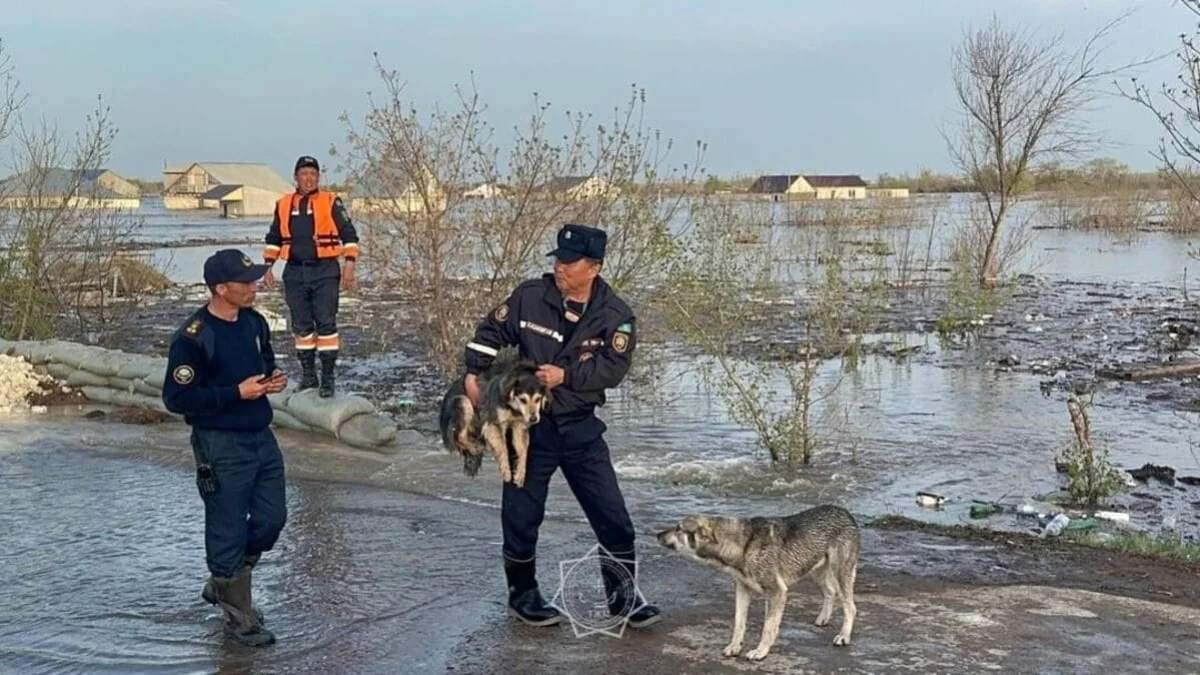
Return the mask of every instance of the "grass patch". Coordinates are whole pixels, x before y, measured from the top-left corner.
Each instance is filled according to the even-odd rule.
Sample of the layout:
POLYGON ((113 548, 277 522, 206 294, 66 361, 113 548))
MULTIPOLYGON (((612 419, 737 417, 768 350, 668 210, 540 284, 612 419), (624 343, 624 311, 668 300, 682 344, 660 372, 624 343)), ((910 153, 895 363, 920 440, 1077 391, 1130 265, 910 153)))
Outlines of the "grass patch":
POLYGON ((1088 532, 1077 538, 1078 542, 1083 545, 1119 551, 1130 554, 1160 559, 1173 560, 1193 564, 1200 564, 1200 544, 1184 541, 1180 537, 1161 534, 1129 533, 1121 533, 1106 536, 1102 534, 1088 532))

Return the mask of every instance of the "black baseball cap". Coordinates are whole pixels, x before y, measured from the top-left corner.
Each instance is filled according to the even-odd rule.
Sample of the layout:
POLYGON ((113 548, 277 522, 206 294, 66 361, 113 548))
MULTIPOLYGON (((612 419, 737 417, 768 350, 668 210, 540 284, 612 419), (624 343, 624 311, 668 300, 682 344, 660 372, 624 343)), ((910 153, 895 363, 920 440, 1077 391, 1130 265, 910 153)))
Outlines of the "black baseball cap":
POLYGON ((578 224, 566 224, 559 231, 557 237, 557 248, 546 255, 555 257, 566 263, 572 263, 584 257, 602 261, 606 251, 607 234, 604 230, 590 226, 578 224))
POLYGON ((314 157, 306 155, 298 158, 295 164, 294 171, 295 172, 304 167, 311 167, 320 172, 320 168, 318 160, 314 157))
POLYGON ((263 264, 255 264, 248 256, 238 249, 223 249, 215 253, 206 260, 204 266, 204 283, 210 287, 222 283, 238 282, 245 283, 256 281, 262 278, 269 266, 263 264))

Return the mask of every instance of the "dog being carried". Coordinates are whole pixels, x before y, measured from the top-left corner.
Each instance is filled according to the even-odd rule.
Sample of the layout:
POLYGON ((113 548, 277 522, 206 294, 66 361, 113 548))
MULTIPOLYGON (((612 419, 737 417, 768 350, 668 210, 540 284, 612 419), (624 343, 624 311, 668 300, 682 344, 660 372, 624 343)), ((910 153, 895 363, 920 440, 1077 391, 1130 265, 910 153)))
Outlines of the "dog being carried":
POLYGON ((485 450, 490 450, 496 459, 502 480, 522 488, 525 482, 529 439, 529 428, 538 423, 542 412, 548 409, 552 400, 550 391, 537 378, 538 366, 530 361, 517 359, 514 352, 497 358, 487 370, 479 375, 480 405, 478 411, 466 395, 464 377, 459 377, 449 388, 442 400, 439 421, 443 444, 448 451, 462 455, 464 474, 475 477, 479 469, 485 450), (513 457, 510 462, 510 444, 513 457))
POLYGON ((811 574, 818 575, 823 594, 823 604, 814 624, 828 626, 837 596, 842 600, 843 624, 833 643, 838 646, 849 645, 856 613, 854 586, 860 550, 859 527, 849 512, 839 506, 823 505, 783 518, 749 518, 691 516, 657 535, 659 544, 730 575, 735 581, 735 611, 732 640, 723 652, 725 656, 737 656, 742 648, 751 594, 765 596, 767 611, 758 647, 745 655, 750 660, 762 660, 776 641, 785 608, 789 588, 811 574))

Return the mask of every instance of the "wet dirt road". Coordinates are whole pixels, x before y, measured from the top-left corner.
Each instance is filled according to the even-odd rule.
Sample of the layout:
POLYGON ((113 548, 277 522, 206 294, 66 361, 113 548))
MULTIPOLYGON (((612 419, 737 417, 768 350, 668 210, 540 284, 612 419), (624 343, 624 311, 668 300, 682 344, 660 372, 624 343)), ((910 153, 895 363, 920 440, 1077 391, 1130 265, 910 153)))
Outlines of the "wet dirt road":
MULTIPOLYGON (((502 673, 838 672, 1020 671, 1089 672, 1116 662, 1127 672, 1192 672, 1200 651, 1200 606, 1194 571, 1114 557, 1108 553, 1055 544, 1030 548, 958 541, 926 533, 869 528, 865 531, 855 641, 844 650, 830 644, 842 616, 822 630, 810 625, 818 604, 815 587, 806 583, 792 595, 779 643, 767 661, 753 665, 720 657, 730 629, 733 590, 727 578, 654 547, 650 532, 667 524, 637 517, 643 591, 663 608, 666 619, 655 627, 616 639, 599 634, 576 638, 569 625, 537 629, 513 624, 504 612, 498 517, 494 501, 458 501, 373 485, 381 472, 402 470, 405 457, 375 458, 285 439, 289 476, 289 523, 278 546, 256 570, 256 596, 280 642, 259 652, 223 643, 218 612, 198 598, 204 572, 200 505, 182 444, 183 431, 41 418, 38 424, 0 426, 0 536, 6 544, 0 551, 0 672, 502 673)), ((551 595, 559 584, 558 562, 585 556, 594 542, 586 525, 570 515, 576 508, 565 486, 556 484, 541 539, 541 582, 551 595)), ((761 627, 762 605, 753 605, 746 647, 751 649, 761 627)))

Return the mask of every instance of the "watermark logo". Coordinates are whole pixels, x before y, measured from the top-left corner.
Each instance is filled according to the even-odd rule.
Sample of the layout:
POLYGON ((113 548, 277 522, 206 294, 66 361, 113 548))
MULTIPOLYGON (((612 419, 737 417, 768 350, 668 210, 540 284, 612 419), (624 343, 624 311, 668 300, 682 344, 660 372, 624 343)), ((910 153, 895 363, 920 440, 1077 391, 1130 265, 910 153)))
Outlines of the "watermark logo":
POLYGON ((583 557, 559 561, 559 585, 549 605, 561 612, 570 622, 576 638, 592 634, 602 634, 617 638, 622 637, 630 617, 647 605, 638 587, 635 561, 614 556, 598 543, 583 557))

